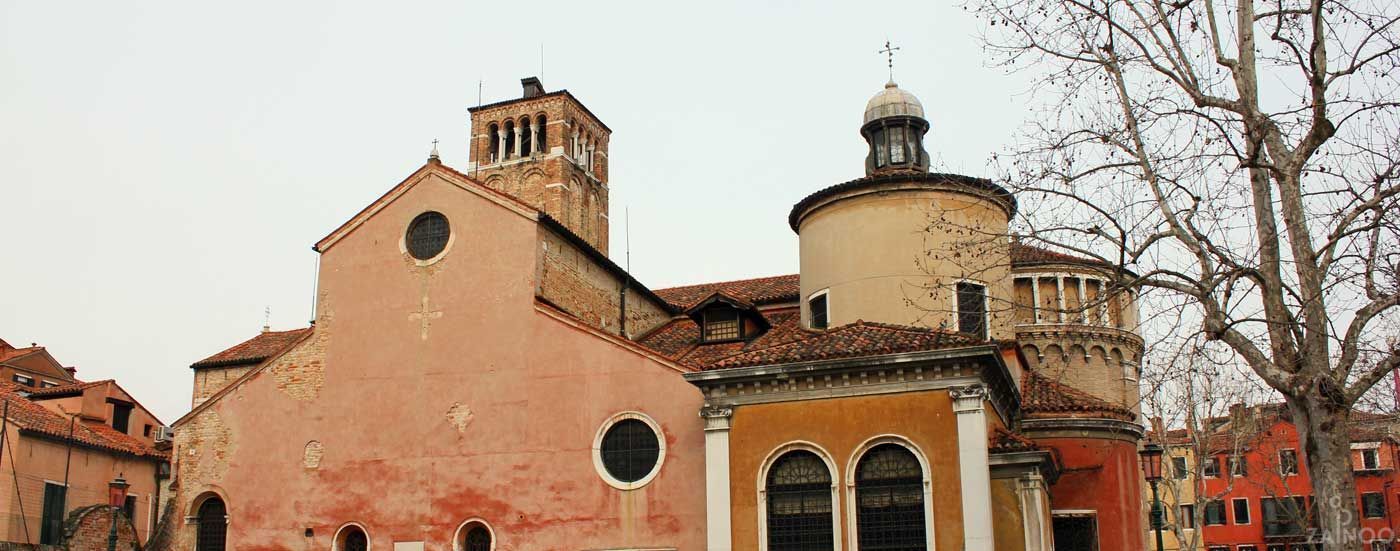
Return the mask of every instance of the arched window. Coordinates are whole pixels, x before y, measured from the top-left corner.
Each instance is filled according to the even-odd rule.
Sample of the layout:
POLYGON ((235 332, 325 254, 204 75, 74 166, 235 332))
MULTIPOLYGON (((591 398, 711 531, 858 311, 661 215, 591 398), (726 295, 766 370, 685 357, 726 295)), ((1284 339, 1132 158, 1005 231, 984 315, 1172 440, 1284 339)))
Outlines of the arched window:
POLYGON ((369 546, 367 534, 360 526, 352 524, 344 527, 340 530, 335 545, 335 551, 368 551, 369 546))
POLYGON ((226 547, 227 514, 224 502, 218 497, 210 497, 201 504, 197 512, 198 525, 196 547, 197 551, 224 551, 226 547))
POLYGON ((545 115, 538 115, 536 121, 537 128, 536 149, 538 152, 547 153, 547 148, 548 146, 546 128, 547 128, 547 120, 545 115))
POLYGON ((492 547, 492 539, 489 530, 484 526, 478 524, 470 528, 465 535, 462 547, 463 551, 491 551, 492 547))
POLYGON ((497 162, 500 149, 500 129, 498 125, 492 122, 489 127, 489 150, 486 157, 492 162, 497 162))
POLYGON ((855 476, 855 494, 859 548, 865 550, 911 551, 927 549, 922 466, 910 450, 897 444, 881 444, 867 451, 857 464, 855 476))
POLYGON ((532 133, 530 130, 530 118, 527 116, 520 120, 519 126, 522 130, 521 135, 521 145, 520 150, 523 156, 528 156, 533 152, 532 133))
POLYGON ((804 551, 834 549, 833 506, 831 489, 832 475, 825 462, 814 453, 802 449, 785 453, 776 460, 767 475, 765 492, 767 505, 767 542, 769 551, 804 551))

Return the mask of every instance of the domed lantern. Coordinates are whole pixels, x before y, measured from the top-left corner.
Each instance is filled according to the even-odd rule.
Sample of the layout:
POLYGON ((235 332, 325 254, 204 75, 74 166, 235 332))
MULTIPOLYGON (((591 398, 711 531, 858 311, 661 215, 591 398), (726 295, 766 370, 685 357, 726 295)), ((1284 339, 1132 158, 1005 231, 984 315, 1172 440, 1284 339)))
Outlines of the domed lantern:
POLYGON ((866 175, 903 171, 927 172, 929 165, 928 154, 924 149, 922 141, 930 126, 924 115, 924 110, 919 100, 912 94, 900 88, 892 80, 867 103, 861 133, 868 143, 870 151, 866 161, 866 175))

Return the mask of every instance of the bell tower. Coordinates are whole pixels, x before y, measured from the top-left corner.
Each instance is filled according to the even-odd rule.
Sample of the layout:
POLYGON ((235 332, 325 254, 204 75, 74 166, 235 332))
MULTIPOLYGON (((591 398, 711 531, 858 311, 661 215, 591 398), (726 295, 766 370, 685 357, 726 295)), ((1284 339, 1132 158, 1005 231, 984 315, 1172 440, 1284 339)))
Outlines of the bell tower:
POLYGON ((611 130, 565 89, 547 93, 537 77, 522 78, 522 97, 471 108, 471 141, 467 174, 494 189, 510 195, 546 213, 605 255, 608 251, 608 146, 611 130))

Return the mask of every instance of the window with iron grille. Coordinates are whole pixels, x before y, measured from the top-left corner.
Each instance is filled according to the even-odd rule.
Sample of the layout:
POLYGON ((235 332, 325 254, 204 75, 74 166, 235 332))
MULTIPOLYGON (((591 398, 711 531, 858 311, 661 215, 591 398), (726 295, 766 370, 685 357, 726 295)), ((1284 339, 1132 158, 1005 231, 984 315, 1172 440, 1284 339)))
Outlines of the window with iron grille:
POLYGON ((1384 497, 1382 493, 1363 493, 1361 497, 1362 509, 1363 516, 1366 518, 1384 518, 1386 511, 1386 505, 1384 497))
POLYGON ((956 284, 958 328, 958 332, 973 334, 985 339, 987 326, 986 293, 986 286, 970 282, 960 282, 956 284))
POLYGON ((337 551, 368 551, 368 540, 367 536, 363 530, 356 526, 348 526, 342 532, 342 538, 340 543, 337 547, 337 551))
POLYGON ((714 307, 704 311, 704 341, 709 342, 716 342, 737 340, 742 337, 740 313, 737 309, 721 307, 714 307))
POLYGON ((831 489, 832 477, 827 465, 812 452, 798 450, 786 453, 775 461, 767 476, 765 492, 767 503, 767 531, 768 549, 772 551, 825 551, 833 549, 834 541, 833 509, 831 489))
POLYGON ((860 550, 910 551, 927 549, 922 468, 916 457, 907 448, 894 444, 883 444, 873 448, 862 457, 856 468, 857 529, 860 550))
POLYGON ((809 306, 810 326, 813 329, 826 329, 828 326, 828 293, 824 292, 810 298, 808 302, 809 306))
POLYGON ((491 551, 491 535, 488 529, 481 525, 477 525, 469 529, 464 539, 463 546, 463 551, 491 551))
POLYGON ((602 462, 609 475, 622 482, 635 482, 647 476, 656 467, 659 456, 659 443, 658 436, 647 423, 637 419, 622 419, 607 430, 601 442, 600 451, 602 462))
POLYGON ((429 211, 419 215, 410 223, 406 237, 406 244, 409 254, 418 260, 427 260, 433 258, 443 251, 447 243, 450 233, 449 223, 445 216, 440 213, 429 211))
POLYGON ((198 523, 196 551, 226 551, 226 536, 227 518, 225 505, 221 499, 216 497, 207 499, 200 506, 198 514, 198 523))

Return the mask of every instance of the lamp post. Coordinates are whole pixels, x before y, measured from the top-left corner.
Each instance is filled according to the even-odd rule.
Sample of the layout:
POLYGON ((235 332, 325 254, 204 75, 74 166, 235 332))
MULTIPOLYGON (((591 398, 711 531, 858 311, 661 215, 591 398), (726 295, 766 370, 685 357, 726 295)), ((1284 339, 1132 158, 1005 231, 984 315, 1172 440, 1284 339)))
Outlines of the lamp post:
POLYGON ((108 541, 108 551, 116 551, 117 541, 118 541, 117 520, 120 509, 125 503, 126 496, 129 485, 120 474, 117 478, 109 482, 109 504, 111 507, 111 514, 112 518, 108 541))
POLYGON ((1147 443, 1139 452, 1141 464, 1145 479, 1150 484, 1152 492, 1151 525, 1155 532, 1157 551, 1164 551, 1163 536, 1162 531, 1164 523, 1164 511, 1158 493, 1158 484, 1162 477, 1161 471, 1163 448, 1155 443, 1147 443))

